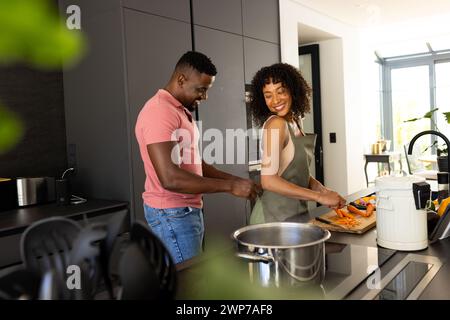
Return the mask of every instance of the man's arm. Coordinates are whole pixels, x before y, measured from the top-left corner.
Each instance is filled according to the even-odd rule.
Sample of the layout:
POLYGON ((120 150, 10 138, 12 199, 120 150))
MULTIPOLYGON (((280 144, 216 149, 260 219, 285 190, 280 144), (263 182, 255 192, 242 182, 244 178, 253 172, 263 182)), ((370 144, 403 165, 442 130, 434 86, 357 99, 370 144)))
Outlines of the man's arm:
POLYGON ((217 169, 213 166, 206 163, 202 160, 202 166, 203 176, 206 177, 218 179, 229 180, 240 179, 240 178, 217 169))
POLYGON ((166 142, 156 143, 147 145, 149 156, 158 177, 163 187, 164 188, 174 192, 196 194, 206 193, 227 192, 237 196, 247 198, 255 198, 255 190, 251 183, 247 181, 211 178, 207 177, 203 177, 187 171, 180 168, 172 161, 171 156, 172 151, 176 146, 176 142, 170 141, 166 142))

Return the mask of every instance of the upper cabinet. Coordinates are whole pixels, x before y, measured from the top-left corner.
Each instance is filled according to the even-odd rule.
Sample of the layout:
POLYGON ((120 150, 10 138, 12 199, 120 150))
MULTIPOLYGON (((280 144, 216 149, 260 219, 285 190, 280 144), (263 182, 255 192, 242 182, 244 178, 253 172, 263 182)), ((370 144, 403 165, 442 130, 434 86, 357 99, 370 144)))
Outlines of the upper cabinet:
POLYGON ((193 6, 193 20, 194 24, 219 30, 242 35, 242 19, 241 0, 192 0, 193 6))
POLYGON ((245 83, 250 84, 252 79, 254 75, 260 68, 276 63, 280 62, 280 49, 279 45, 271 43, 264 41, 257 40, 250 38, 244 37, 244 51, 245 73, 245 83))
POLYGON ((166 17, 183 21, 190 23, 190 0, 122 0, 122 6, 128 8, 166 17))
MULTIPOLYGON (((280 44, 279 27, 279 0, 242 0, 243 31, 243 35, 249 37, 280 44)), ((228 1, 224 1, 224 3, 228 3, 228 1)))
POLYGON ((131 139, 131 152, 135 216, 135 218, 145 221, 142 202, 142 192, 144 191, 145 177, 144 169, 138 145, 134 133, 134 127, 139 113, 146 102, 156 93, 158 89, 163 88, 169 79, 176 63, 181 55, 192 48, 190 24, 180 21, 129 9, 124 9, 124 21, 127 74, 127 86, 129 110, 129 123, 131 139))

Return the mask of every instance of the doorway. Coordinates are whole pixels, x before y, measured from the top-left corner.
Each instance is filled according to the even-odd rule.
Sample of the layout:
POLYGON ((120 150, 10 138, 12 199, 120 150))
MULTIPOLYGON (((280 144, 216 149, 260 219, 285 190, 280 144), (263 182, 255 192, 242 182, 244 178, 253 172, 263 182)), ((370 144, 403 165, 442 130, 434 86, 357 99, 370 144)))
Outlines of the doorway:
POLYGON ((304 132, 313 133, 317 134, 314 157, 314 160, 311 164, 310 170, 315 179, 324 184, 323 157, 322 131, 321 108, 320 70, 319 51, 319 44, 312 44, 314 45, 299 46, 299 69, 306 81, 311 85, 312 91, 312 107, 310 113, 305 115, 305 119, 303 120, 304 132))

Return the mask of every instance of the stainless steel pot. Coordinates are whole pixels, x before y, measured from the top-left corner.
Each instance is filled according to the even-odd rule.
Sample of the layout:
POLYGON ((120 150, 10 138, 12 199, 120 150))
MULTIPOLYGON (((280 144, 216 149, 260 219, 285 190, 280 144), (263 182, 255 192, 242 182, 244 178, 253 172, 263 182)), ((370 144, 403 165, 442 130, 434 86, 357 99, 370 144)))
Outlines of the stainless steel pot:
POLYGON ((250 280, 266 287, 276 287, 314 285, 322 283, 325 273, 325 241, 330 238, 330 232, 314 225, 302 223, 276 222, 247 226, 235 231, 232 236, 238 246, 237 256, 249 262, 249 268, 250 280))

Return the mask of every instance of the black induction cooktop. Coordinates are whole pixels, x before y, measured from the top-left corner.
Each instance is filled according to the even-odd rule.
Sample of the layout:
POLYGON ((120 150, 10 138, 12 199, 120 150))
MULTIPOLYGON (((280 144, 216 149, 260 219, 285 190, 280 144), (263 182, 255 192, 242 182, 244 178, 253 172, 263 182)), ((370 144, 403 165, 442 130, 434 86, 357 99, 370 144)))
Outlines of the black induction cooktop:
POLYGON ((373 281, 371 277, 377 272, 382 265, 394 255, 397 251, 378 247, 369 247, 350 244, 343 244, 328 242, 326 244, 326 271, 324 280, 322 284, 325 299, 343 299, 355 288, 365 281, 369 287, 373 281))

